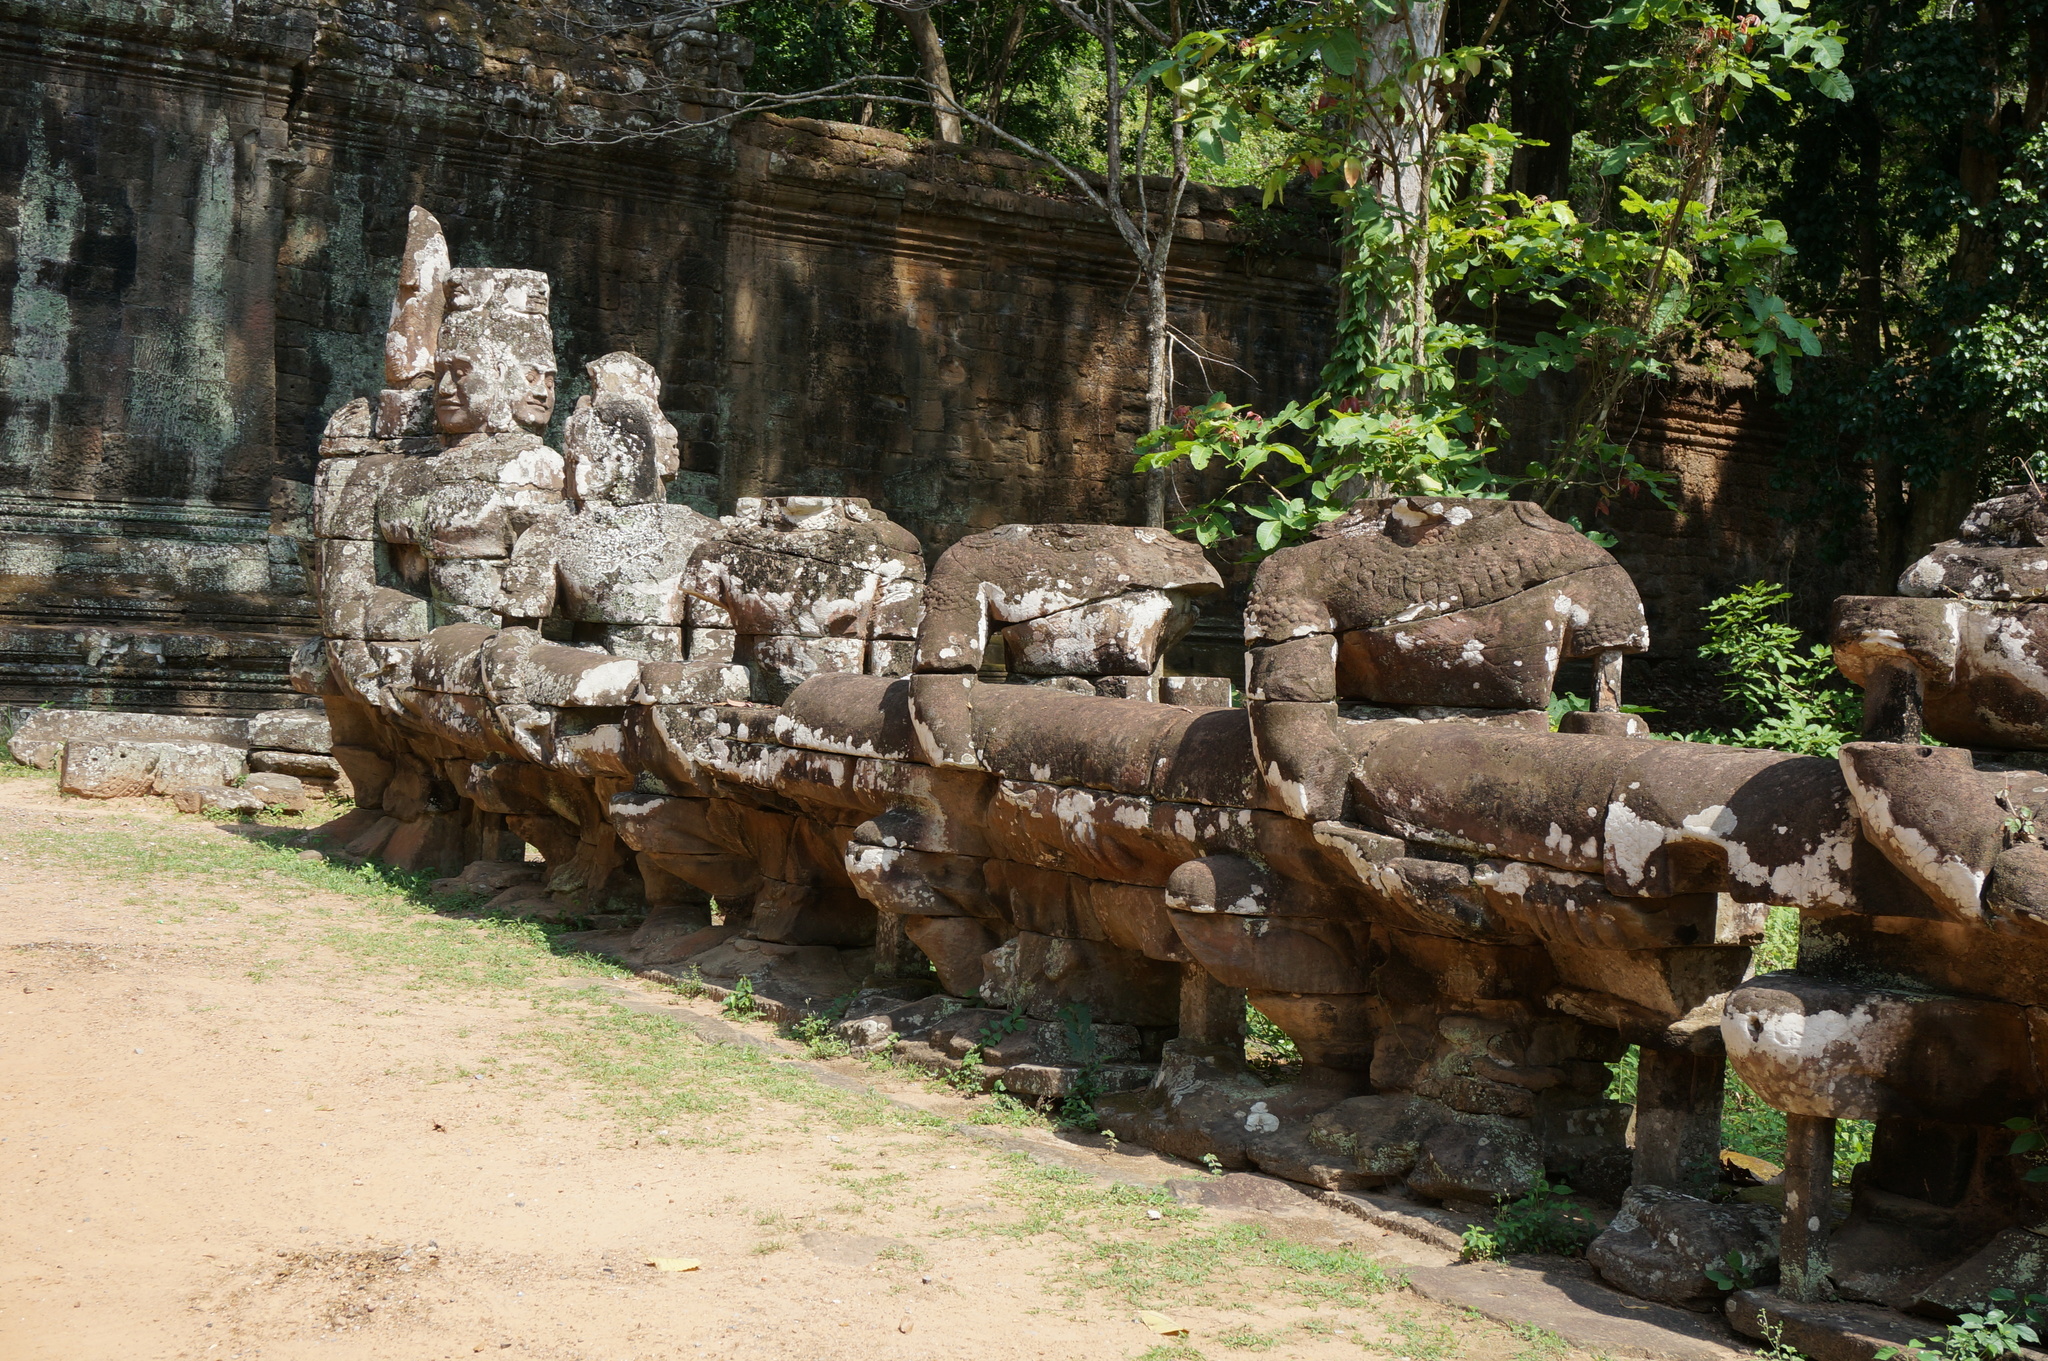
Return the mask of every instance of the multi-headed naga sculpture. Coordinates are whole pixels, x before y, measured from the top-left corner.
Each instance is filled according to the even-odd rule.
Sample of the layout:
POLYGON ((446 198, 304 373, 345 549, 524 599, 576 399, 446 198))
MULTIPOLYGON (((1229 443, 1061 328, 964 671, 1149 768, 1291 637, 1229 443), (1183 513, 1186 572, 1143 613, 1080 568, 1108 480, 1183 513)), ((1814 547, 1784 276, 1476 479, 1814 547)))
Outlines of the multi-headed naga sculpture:
POLYGON ((453 267, 434 221, 416 209, 387 351, 389 389, 337 411, 323 440, 316 515, 323 638, 302 651, 296 683, 324 699, 360 809, 342 822, 355 851, 507 888, 501 905, 578 917, 631 907, 624 955, 794 1006, 845 1003, 842 1035, 944 1068, 976 1060, 1013 1094, 1084 1097, 1122 1138, 1323 1185, 1482 1205, 1547 1173, 1627 1205, 1592 1256, 1623 1287, 1698 1306, 1715 1298, 1700 1269, 1731 1243, 1767 1275, 1776 1247, 1753 1213, 1687 1198, 1714 1180, 1725 1059, 1789 1118, 1784 1287, 1940 1312, 2048 1274, 2036 1232, 2048 1191, 2025 1181, 2001 1123, 2043 1107, 2048 1030, 2048 780, 2028 753, 2048 745, 2048 514, 2030 494, 1991 503, 1905 579, 1908 597, 1840 602, 1837 658, 1870 691, 1871 733, 1835 760, 1657 740, 1619 706, 1622 658, 1648 646, 1636 589, 1608 553, 1528 503, 1411 497, 1372 500, 1260 566, 1249 598, 1242 707, 1225 679, 1166 676, 1161 659, 1221 580, 1196 547, 1155 528, 1014 524, 960 540, 929 571, 915 538, 857 498, 752 498, 718 521, 665 500, 677 450, 650 366, 621 353, 596 359, 559 453, 545 444, 556 376, 542 275, 453 267), (1838 1117, 1878 1122, 1845 1226, 1831 1232, 1829 1136, 1838 1117), (1299 1047, 1299 1080, 1269 1086, 1244 1064, 1246 999, 1299 1047), (1800 970, 1752 978, 1750 953, 1771 904, 1799 910, 1800 970), (1596 703, 1553 733, 1545 712, 1561 662, 1592 661, 1596 703), (1636 1102, 1609 1101, 1611 1062, 1640 1046, 1636 1102), (540 883, 520 883, 525 845, 545 860, 540 883))

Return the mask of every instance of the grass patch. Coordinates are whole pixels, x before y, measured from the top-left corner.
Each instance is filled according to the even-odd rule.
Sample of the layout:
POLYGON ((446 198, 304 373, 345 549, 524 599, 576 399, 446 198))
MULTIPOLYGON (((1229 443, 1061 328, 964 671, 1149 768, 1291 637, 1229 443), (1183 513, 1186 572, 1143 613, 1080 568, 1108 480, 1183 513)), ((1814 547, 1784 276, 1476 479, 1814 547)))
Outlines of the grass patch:
POLYGON ((1242 1285, 1251 1274, 1258 1273, 1269 1288, 1298 1295, 1307 1303, 1364 1308, 1369 1298, 1399 1288, 1405 1282, 1371 1259, 1349 1248, 1321 1249, 1271 1235, 1257 1225, 1233 1225, 1209 1230, 1173 1233, 1162 1239, 1120 1239, 1091 1243, 1076 1255, 1077 1285, 1113 1294, 1128 1304, 1142 1306, 1199 1295, 1213 1284, 1242 1285))
POLYGON ((1150 1221, 1146 1211, 1157 1211, 1162 1220, 1183 1224, 1199 1219, 1198 1212, 1177 1202, 1165 1190, 1119 1182, 1106 1183, 1076 1171, 1041 1164, 1022 1154, 1008 1153, 996 1158, 997 1189, 1023 1213, 1019 1222, 994 1230, 1014 1236, 1032 1236, 1044 1233, 1058 1233, 1080 1242, 1090 1229, 1135 1227, 1150 1221))
POLYGON ((752 1136, 749 1113, 760 1100, 781 1102, 843 1131, 859 1128, 946 1129, 943 1118, 908 1111, 876 1095, 829 1087, 770 1051, 711 1043, 677 1019, 623 1010, 605 999, 571 994, 535 1000, 575 1026, 541 1031, 535 1041, 569 1073, 588 1082, 625 1125, 646 1131, 698 1119, 705 1132, 694 1138, 671 1133, 672 1143, 717 1144, 752 1136))
POLYGON ((1441 1361, 1461 1353, 1462 1349, 1450 1322, 1427 1325, 1415 1314, 1395 1314, 1384 1321, 1393 1338, 1380 1344, 1381 1350, 1416 1361, 1441 1361))
POLYGON ((1259 1333, 1247 1327, 1241 1326, 1219 1335, 1215 1340, 1222 1346, 1236 1350, 1262 1351, 1269 1350, 1277 1344, 1279 1339, 1276 1335, 1259 1333))
POLYGON ((1508 1335, 1526 1345, 1513 1354, 1512 1361, 1561 1361, 1569 1351, 1569 1344, 1558 1334, 1532 1324, 1518 1324, 1507 1327, 1508 1335))

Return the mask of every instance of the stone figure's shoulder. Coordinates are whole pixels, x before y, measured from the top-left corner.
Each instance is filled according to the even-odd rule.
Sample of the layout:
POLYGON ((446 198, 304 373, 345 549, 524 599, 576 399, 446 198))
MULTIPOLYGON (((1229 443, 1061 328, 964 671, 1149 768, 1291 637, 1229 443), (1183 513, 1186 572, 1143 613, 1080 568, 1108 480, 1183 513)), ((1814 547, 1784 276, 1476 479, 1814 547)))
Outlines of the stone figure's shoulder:
POLYGON ((471 438, 424 462, 431 464, 434 480, 445 482, 473 481, 557 491, 563 486, 564 463, 561 454, 536 437, 523 431, 471 438))

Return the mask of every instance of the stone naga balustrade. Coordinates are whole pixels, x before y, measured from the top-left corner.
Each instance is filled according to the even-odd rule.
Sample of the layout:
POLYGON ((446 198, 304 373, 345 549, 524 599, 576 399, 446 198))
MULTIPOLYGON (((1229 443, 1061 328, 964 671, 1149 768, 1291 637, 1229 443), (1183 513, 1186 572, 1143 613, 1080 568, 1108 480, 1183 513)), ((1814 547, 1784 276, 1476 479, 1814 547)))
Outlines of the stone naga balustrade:
MULTIPOLYGON (((1372 500, 1260 565, 1249 602, 1244 706, 1221 678, 1164 676, 1161 659, 1220 580, 1197 548, 1157 529, 1016 524, 960 540, 929 571, 915 538, 857 498, 746 499, 719 521, 664 500, 675 447, 651 369, 627 355, 601 357, 559 453, 542 443, 554 392, 543 279, 517 271, 456 270, 421 212, 394 316, 392 388, 337 412, 324 441, 316 514, 323 638, 301 650, 294 683, 323 700, 360 806, 334 833, 359 853, 502 890, 497 907, 561 919, 627 909, 640 923, 608 939, 627 961, 728 986, 744 976, 770 1005, 819 1009, 843 1001, 846 1039, 947 1069, 968 1061, 1024 1097, 1083 1096, 1122 1138, 1333 1188, 1388 1188, 1457 1205, 1521 1193, 1538 1171, 1669 1216, 1715 1176, 1725 1045, 1756 1089, 1795 1115, 1795 1174, 1819 1156, 1804 1120, 1880 1117, 1880 1157, 1859 1214, 1961 1194, 1972 1208, 1920 1243, 1913 1289, 2039 1212, 1998 1161, 1994 1123, 2037 1104, 2039 912, 2048 911, 2048 853, 2033 842, 2031 771, 1977 771, 1967 750, 1855 743, 1839 761, 1655 740, 1619 707, 1621 658, 1648 646, 1636 589, 1605 551, 1528 503, 1408 497, 1372 500), (1814 972, 1746 979, 1770 904, 1801 911, 1814 972), (1243 1060, 1246 999, 1301 1050, 1299 1080, 1269 1086, 1243 1060), (1593 660, 1597 703, 1552 733, 1546 711, 1559 664, 1593 660), (1642 1046, 1634 1110, 1607 1099, 1611 1061, 1642 1046), (1942 1186, 1892 1173, 1929 1149, 1945 1158, 1942 1186), (539 882, 522 882, 525 845, 546 862, 539 882)), ((1595 1261, 1623 1286, 1695 1304, 1701 1263, 1635 1226, 1619 1221, 1595 1261)), ((1905 600, 1951 632, 1908 645, 1871 623, 1841 655, 1976 660, 2029 695, 2048 686, 1953 640, 1976 606, 1905 600)), ((1796 1285, 1816 1272, 1818 1233, 1800 1239, 1796 1285)), ((1855 1287, 1895 1303, 1907 1286, 1855 1287)))

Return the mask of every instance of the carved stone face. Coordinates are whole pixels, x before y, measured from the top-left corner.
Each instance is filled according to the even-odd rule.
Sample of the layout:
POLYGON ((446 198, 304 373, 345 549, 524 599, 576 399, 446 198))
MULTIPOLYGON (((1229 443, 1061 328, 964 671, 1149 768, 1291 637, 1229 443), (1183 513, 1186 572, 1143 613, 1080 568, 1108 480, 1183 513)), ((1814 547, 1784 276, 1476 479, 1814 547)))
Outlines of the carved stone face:
POLYGON ((452 270, 448 287, 449 309, 441 325, 435 369, 435 414, 437 427, 444 436, 495 435, 520 430, 535 434, 543 433, 552 417, 555 398, 555 363, 547 315, 548 293, 546 277, 530 271, 483 269, 452 270))
POLYGON ((538 434, 544 431, 552 418, 555 400, 555 373, 511 355, 449 353, 445 350, 438 356, 435 407, 436 424, 443 434, 459 436, 477 433, 506 433, 515 428, 538 434))

